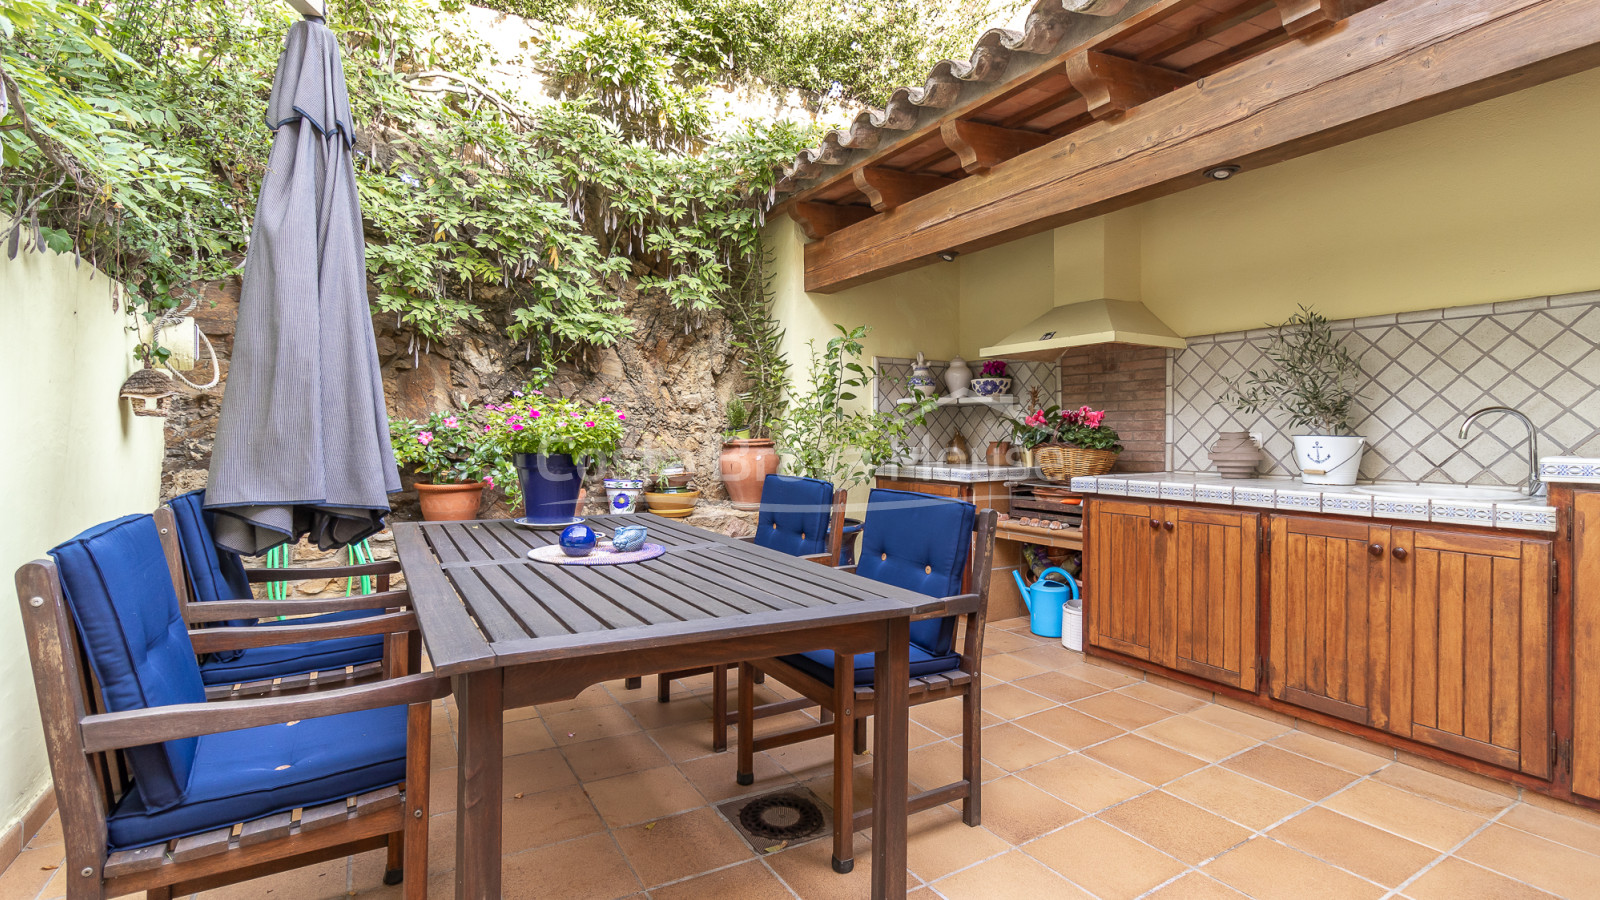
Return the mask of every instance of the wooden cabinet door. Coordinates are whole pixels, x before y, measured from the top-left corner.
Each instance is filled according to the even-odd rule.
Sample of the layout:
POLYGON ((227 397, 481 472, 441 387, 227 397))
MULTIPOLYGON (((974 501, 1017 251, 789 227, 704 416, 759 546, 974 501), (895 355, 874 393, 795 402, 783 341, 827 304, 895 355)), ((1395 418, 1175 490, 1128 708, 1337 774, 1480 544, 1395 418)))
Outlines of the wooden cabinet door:
POLYGON ((1170 666, 1162 614, 1160 600, 1169 560, 1163 526, 1166 510, 1158 505, 1096 499, 1091 501, 1086 528, 1086 590, 1085 607, 1087 638, 1091 645, 1170 666))
POLYGON ((1389 528, 1381 526, 1306 517, 1274 516, 1271 520, 1268 673, 1268 691, 1273 698, 1379 728, 1387 725, 1387 585, 1389 528))
POLYGON ((1574 566, 1571 579, 1573 619, 1572 632, 1573 649, 1572 686, 1573 728, 1571 738, 1571 788, 1574 793, 1600 800, 1600 492, 1580 492, 1574 496, 1574 566))
POLYGON ((1391 708, 1389 730, 1421 742, 1540 777, 1550 776, 1552 548, 1551 541, 1417 529, 1394 529, 1390 559, 1391 583, 1391 708))
POLYGON ((1258 514, 1230 511, 1168 508, 1163 523, 1174 522, 1173 530, 1166 533, 1174 563, 1161 601, 1171 609, 1174 668, 1247 691, 1256 690, 1257 670, 1258 545, 1260 522, 1258 514))

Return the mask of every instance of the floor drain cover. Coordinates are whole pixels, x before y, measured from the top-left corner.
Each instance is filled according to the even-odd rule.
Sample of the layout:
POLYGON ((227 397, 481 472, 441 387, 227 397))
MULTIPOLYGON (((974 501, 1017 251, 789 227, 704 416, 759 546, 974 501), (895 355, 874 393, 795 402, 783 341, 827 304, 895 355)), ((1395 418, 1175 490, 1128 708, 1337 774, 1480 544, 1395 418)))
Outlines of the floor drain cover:
POLYGON ((755 850, 764 853, 772 853, 812 840, 829 833, 832 818, 831 811, 815 794, 805 787, 795 785, 755 797, 748 797, 731 800, 719 805, 718 809, 755 850))

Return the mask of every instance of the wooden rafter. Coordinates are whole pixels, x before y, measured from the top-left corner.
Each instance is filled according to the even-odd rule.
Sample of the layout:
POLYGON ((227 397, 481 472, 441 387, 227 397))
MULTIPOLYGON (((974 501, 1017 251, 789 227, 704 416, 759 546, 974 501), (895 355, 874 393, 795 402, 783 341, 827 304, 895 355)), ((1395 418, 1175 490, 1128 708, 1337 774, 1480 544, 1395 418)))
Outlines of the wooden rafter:
POLYGON ((906 172, 882 167, 865 167, 854 171, 853 176, 857 188, 866 196, 874 210, 881 212, 891 211, 916 198, 954 183, 954 180, 940 176, 906 172))
POLYGON ((1342 16, 1340 0, 1273 0, 1281 15, 1285 31, 1292 36, 1304 37, 1333 26, 1342 16))
POLYGON ((1086 98, 1090 114, 1098 119, 1118 116, 1135 107, 1191 83, 1193 79, 1182 73, 1092 50, 1087 50, 1067 59, 1066 70, 1073 87, 1086 98))
POLYGON ((1600 0, 1389 0, 1353 16, 1319 39, 1282 44, 1206 78, 1203 89, 1193 85, 1147 102, 1137 116, 1102 120, 1023 155, 984 178, 966 178, 923 198, 906 201, 893 217, 873 217, 806 247, 806 290, 831 292, 927 264, 939 250, 971 252, 1205 183, 1204 170, 1228 162, 1255 167, 1299 156, 1581 71, 1600 66, 1600 0))
POLYGON ((1052 140, 1050 135, 962 120, 950 120, 941 125, 941 135, 947 147, 958 157, 964 170, 972 175, 986 173, 995 166, 1024 152, 1040 147, 1052 140))
POLYGON ((811 202, 798 202, 791 207, 791 214, 807 238, 813 240, 819 240, 834 232, 874 215, 873 210, 859 206, 843 206, 829 203, 811 202))

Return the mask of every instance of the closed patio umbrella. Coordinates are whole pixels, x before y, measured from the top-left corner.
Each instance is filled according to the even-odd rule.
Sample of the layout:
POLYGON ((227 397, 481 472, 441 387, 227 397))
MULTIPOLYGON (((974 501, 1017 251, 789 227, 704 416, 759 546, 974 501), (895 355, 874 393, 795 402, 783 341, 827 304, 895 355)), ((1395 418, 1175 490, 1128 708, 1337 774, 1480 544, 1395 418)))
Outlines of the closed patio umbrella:
POLYGON ((320 20, 308 19, 290 28, 274 82, 265 122, 275 133, 247 254, 234 347, 211 462, 205 506, 218 513, 214 535, 219 545, 250 556, 307 535, 324 550, 356 542, 380 530, 389 509, 387 494, 399 489, 366 290, 362 221, 351 155, 354 134, 336 37, 320 20))

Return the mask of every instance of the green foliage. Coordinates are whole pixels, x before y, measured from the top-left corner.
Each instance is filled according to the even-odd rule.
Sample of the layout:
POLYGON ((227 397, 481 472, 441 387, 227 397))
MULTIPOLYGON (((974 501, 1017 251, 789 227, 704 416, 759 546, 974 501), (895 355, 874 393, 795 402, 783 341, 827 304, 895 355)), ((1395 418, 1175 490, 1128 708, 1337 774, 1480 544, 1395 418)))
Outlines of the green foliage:
POLYGON ((937 405, 936 398, 924 397, 904 411, 883 412, 845 411, 843 403, 870 396, 872 373, 860 361, 864 353, 863 339, 870 330, 866 325, 850 329, 835 324, 837 333, 820 352, 811 342, 808 384, 791 395, 784 415, 771 426, 792 474, 823 479, 833 484, 836 489, 847 489, 864 483, 901 448, 911 425, 921 425, 927 412, 937 405))
POLYGON ((726 433, 730 439, 749 438, 749 410, 742 396, 735 396, 729 400, 725 409, 727 424, 726 433))
POLYGON ((411 466, 418 475, 426 475, 433 484, 445 484, 477 482, 493 475, 503 458, 499 445, 488 439, 481 418, 467 413, 435 412, 424 422, 401 419, 390 420, 391 441, 397 463, 411 466))
POLYGON ((505 403, 483 407, 488 438, 508 454, 567 454, 578 460, 608 456, 616 450, 624 435, 627 416, 605 398, 594 404, 550 396, 530 388, 516 393, 505 403))
POLYGON ((1277 329, 1264 352, 1268 364, 1229 381, 1222 399, 1240 412, 1261 414, 1275 409, 1287 414, 1289 428, 1306 427, 1318 434, 1341 435, 1349 433, 1352 405, 1358 394, 1352 384, 1361 372, 1360 363, 1346 348, 1326 318, 1309 307, 1303 306, 1277 329))

